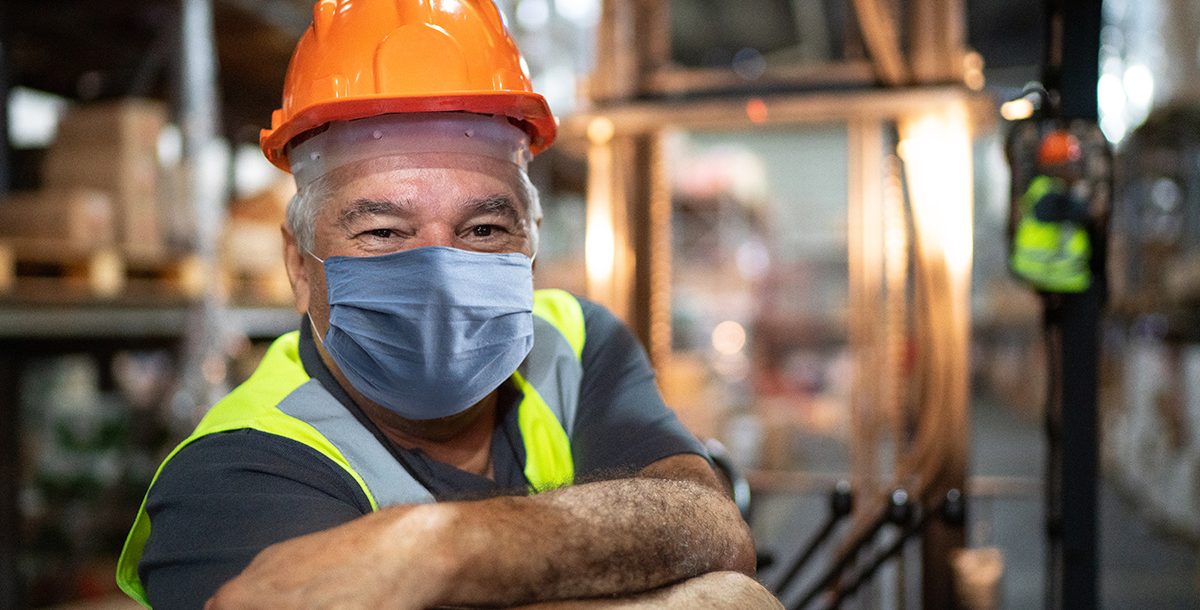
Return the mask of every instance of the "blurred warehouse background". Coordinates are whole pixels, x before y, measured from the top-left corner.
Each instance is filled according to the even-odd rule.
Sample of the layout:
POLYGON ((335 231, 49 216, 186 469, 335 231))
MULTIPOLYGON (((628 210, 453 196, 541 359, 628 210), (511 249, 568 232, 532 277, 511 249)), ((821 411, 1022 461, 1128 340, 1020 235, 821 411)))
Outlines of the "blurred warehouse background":
MULTIPOLYGON (((1069 106, 1083 90, 1098 114, 1094 121, 1064 123, 1085 146, 1092 211, 1108 227, 1106 300, 1098 359, 1099 476, 1096 590, 1104 608, 1200 608, 1200 0, 1105 0, 1095 23, 1051 24, 1055 2, 1025 0, 498 0, 534 79, 561 121, 561 140, 530 167, 546 213, 535 281, 604 302, 631 325, 650 353, 666 400, 699 437, 719 441, 750 486, 750 520, 762 558, 760 577, 792 608, 813 590, 848 608, 1053 608, 1048 536, 1046 407, 1054 384, 1039 298, 1007 269, 1013 203, 1026 186, 1042 108, 1012 105, 1041 80, 1069 106), (1060 27, 1095 33, 1094 76, 1081 88, 1050 84, 1046 67, 1060 27), (862 582, 838 595, 816 586, 847 551, 881 565, 854 565, 832 583, 862 582), (830 521, 831 490, 848 481, 855 502, 845 520, 830 521), (902 516, 886 514, 899 486, 912 498, 902 516), (827 525, 831 539, 808 559, 802 551, 827 525)), ((312 0, 43 0, 0 3, 0 128, 0 355, 0 607, 124 608, 112 580, 116 556, 155 467, 218 395, 247 377, 271 338, 297 327, 277 230, 294 186, 258 151, 258 135, 276 106, 290 52, 311 19, 312 0)))

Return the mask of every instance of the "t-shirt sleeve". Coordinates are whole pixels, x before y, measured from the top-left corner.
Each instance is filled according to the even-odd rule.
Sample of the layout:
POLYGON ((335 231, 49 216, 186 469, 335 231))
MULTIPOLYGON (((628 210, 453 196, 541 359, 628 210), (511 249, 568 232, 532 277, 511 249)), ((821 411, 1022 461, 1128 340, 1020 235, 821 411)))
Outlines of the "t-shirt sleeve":
POLYGON ((352 477, 329 459, 310 448, 292 440, 250 429, 206 436, 181 450, 166 466, 149 493, 146 506, 152 527, 139 567, 139 574, 153 608, 199 609, 220 586, 241 572, 260 551, 275 543, 340 525, 370 512, 369 501, 352 477))
POLYGON ((703 447, 666 405, 656 384, 654 374, 645 351, 629 329, 609 311, 594 303, 580 299, 585 318, 586 340, 582 355, 584 372, 580 395, 580 403, 571 437, 577 477, 581 479, 602 476, 606 473, 637 471, 662 458, 685 453, 707 456, 703 447))

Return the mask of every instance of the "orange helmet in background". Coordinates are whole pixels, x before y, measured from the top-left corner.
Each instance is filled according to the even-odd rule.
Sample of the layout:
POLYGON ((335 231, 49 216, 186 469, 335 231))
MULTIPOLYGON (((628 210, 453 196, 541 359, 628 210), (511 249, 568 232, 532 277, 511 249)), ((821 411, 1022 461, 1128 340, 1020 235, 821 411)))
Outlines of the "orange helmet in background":
POLYGON ((346 121, 394 113, 439 112, 467 112, 508 117, 529 135, 531 153, 538 154, 554 141, 558 125, 543 96, 534 93, 521 56, 492 0, 320 0, 313 8, 313 22, 300 39, 286 74, 281 108, 273 112, 271 128, 261 131, 260 142, 264 154, 275 165, 290 172, 286 148, 296 137, 333 121, 346 121))
POLYGON ((1038 164, 1044 167, 1071 163, 1079 160, 1082 156, 1082 149, 1077 138, 1065 130, 1058 129, 1048 133, 1042 140, 1038 152, 1038 164))

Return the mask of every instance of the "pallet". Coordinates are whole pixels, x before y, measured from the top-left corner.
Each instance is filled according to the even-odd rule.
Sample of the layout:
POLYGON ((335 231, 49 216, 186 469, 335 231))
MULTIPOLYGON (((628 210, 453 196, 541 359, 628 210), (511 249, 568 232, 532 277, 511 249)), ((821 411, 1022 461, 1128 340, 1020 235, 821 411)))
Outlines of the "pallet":
POLYGON ((148 248, 126 245, 122 250, 126 267, 126 283, 125 294, 134 299, 146 300, 161 299, 177 299, 192 301, 199 299, 203 294, 207 283, 213 275, 205 266, 199 256, 186 252, 175 252, 159 248, 148 248))
POLYGON ((47 302, 105 301, 128 300, 179 301, 194 300, 202 294, 206 275, 196 256, 146 248, 84 245, 74 242, 42 238, 0 238, 0 298, 23 301, 47 302))

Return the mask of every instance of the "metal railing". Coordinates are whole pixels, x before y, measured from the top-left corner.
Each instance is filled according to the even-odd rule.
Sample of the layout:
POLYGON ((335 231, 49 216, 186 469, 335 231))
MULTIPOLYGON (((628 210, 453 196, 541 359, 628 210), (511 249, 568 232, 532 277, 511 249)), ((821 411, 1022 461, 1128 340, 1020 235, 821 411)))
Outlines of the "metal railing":
MULTIPOLYGON (((951 489, 931 502, 923 503, 904 488, 896 487, 891 490, 862 525, 848 533, 831 562, 813 583, 788 606, 789 610, 802 610, 808 608, 837 608, 877 575, 882 567, 901 553, 909 541, 923 533, 936 517, 951 525, 960 526, 965 522, 965 498, 959 489, 951 489), (898 534, 881 546, 877 546, 881 533, 890 525, 899 529, 898 534), (877 547, 875 551, 864 557, 868 548, 877 547)), ((778 596, 785 599, 802 571, 813 563, 819 549, 828 545, 833 539, 833 534, 854 510, 854 494, 849 482, 839 481, 831 492, 828 517, 807 541, 800 552, 768 587, 778 596)))

